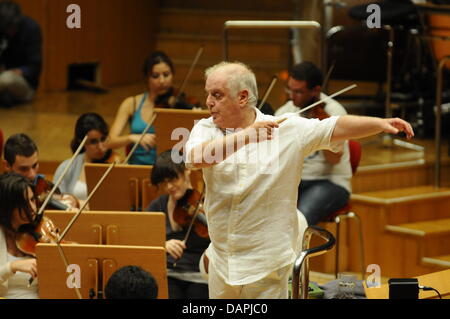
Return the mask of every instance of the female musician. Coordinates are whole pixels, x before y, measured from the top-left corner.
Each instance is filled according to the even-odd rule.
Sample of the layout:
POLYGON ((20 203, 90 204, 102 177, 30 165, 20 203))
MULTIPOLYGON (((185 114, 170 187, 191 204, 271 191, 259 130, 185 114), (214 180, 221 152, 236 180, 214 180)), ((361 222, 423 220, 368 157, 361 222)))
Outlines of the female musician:
POLYGON ((162 187, 167 194, 163 195, 151 202, 146 210, 154 212, 164 212, 166 215, 166 242, 165 246, 168 254, 168 272, 169 298, 174 299, 201 298, 208 298, 208 289, 207 282, 200 273, 199 268, 200 257, 210 243, 209 238, 200 237, 195 231, 190 232, 186 242, 183 241, 188 230, 189 225, 181 225, 176 221, 177 217, 174 211, 184 205, 193 191, 190 181, 190 170, 185 168, 184 163, 176 164, 171 157, 171 151, 166 151, 159 155, 153 168, 151 175, 151 181, 153 185, 162 187))
MULTIPOLYGON (((114 149, 119 148, 138 141, 147 124, 146 122, 152 117, 154 108, 168 107, 192 109, 192 105, 175 98, 175 91, 172 86, 174 67, 172 62, 168 56, 163 52, 159 51, 155 51, 146 59, 143 69, 147 87, 147 92, 126 98, 122 103, 118 111, 114 122, 111 128, 110 139, 107 145, 114 149), (129 123, 131 134, 122 135, 123 130, 129 123)), ((152 125, 149 130, 140 143, 140 145, 130 159, 128 164, 154 165, 156 158, 156 137, 154 128, 152 125)))
POLYGON ((29 223, 33 220, 36 213, 36 207, 35 198, 31 182, 27 178, 13 172, 0 175, 0 297, 11 299, 29 299, 38 298, 38 289, 37 280, 33 280, 32 284, 29 285, 30 274, 33 278, 37 277, 37 264, 35 258, 31 258, 23 253, 17 248, 16 241, 16 235, 20 226, 29 223))
MULTIPOLYGON (((71 167, 63 179, 59 187, 62 193, 66 192, 74 195, 81 200, 86 200, 88 196, 84 168, 84 163, 109 163, 120 160, 117 154, 106 148, 105 144, 108 134, 108 125, 101 116, 96 113, 84 113, 78 119, 75 128, 75 135, 71 143, 71 147, 73 154, 76 150, 87 133, 88 138, 84 147, 80 154, 76 157, 71 167)), ((54 178, 56 182, 70 161, 66 160, 57 167, 54 178)))

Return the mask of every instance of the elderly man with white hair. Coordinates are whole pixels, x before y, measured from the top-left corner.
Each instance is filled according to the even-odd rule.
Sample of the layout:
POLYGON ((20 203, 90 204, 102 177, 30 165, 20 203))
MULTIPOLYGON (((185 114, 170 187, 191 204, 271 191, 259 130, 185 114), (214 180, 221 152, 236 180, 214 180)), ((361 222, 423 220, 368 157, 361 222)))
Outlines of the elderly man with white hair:
POLYGON ((186 146, 186 167, 203 170, 206 191, 204 207, 206 213, 211 243, 206 253, 209 258, 209 298, 288 298, 288 278, 299 247, 300 232, 306 227, 306 221, 297 210, 297 187, 301 179, 303 158, 320 148, 333 150, 335 142, 353 138, 359 138, 383 132, 392 133, 405 132, 410 138, 414 134, 409 123, 397 118, 390 119, 356 116, 333 116, 324 120, 306 119, 291 113, 279 118, 261 113, 255 106, 257 99, 257 87, 254 73, 244 64, 237 62, 222 62, 206 70, 206 101, 211 117, 201 120, 194 126, 186 146))

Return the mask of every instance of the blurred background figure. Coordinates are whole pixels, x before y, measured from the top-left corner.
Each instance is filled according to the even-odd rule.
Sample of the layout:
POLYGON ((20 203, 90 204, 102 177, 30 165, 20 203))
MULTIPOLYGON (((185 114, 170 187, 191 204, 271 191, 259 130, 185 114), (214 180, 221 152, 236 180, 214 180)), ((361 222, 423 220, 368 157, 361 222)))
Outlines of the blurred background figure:
POLYGON ((2 1, 0 4, 0 106, 6 107, 10 107, 15 104, 30 101, 34 96, 36 90, 39 84, 39 78, 42 66, 42 38, 40 26, 32 19, 22 14, 20 6, 12 1, 2 1))

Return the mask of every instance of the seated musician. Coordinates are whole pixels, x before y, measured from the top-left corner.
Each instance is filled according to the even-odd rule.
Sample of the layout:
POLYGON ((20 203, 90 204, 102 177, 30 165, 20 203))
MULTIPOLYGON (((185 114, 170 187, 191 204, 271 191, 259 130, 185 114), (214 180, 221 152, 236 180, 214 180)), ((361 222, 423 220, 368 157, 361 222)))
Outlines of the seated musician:
MULTIPOLYGON (((39 170, 39 154, 38 149, 34 141, 26 134, 19 133, 11 136, 7 139, 4 148, 4 164, 6 172, 14 172, 28 178, 31 182, 36 183, 40 175, 38 174, 39 170)), ((69 192, 62 194, 55 194, 54 198, 62 201, 66 205, 70 207, 68 208, 78 207, 79 205, 78 199, 69 192)))
MULTIPOLYGON (((153 115, 154 108, 171 107, 181 109, 191 109, 195 106, 181 99, 175 99, 175 92, 172 81, 173 81, 174 67, 172 62, 166 54, 160 51, 154 51, 145 61, 143 70, 146 83, 147 91, 141 94, 134 96, 130 96, 123 101, 118 111, 110 132, 110 138, 108 142, 108 147, 115 149, 134 143, 137 143, 142 132, 153 115), (128 124, 129 125, 131 134, 122 135, 122 133, 128 124)), ((139 146, 129 160, 129 164, 146 165, 154 165, 156 158, 156 136, 153 124, 141 141, 139 146)))
POLYGON ((166 215, 166 242, 165 247, 168 254, 168 276, 169 298, 174 299, 208 298, 208 287, 207 282, 200 273, 199 268, 200 257, 210 243, 209 238, 200 237, 193 229, 189 234, 185 243, 184 239, 188 231, 189 225, 181 225, 177 223, 178 217, 175 211, 184 205, 193 192, 190 180, 190 170, 185 168, 184 163, 176 164, 171 157, 171 151, 166 151, 159 155, 153 168, 151 175, 151 184, 162 187, 168 194, 163 195, 151 202, 146 210, 153 212, 164 212, 166 215))
POLYGON ((16 235, 20 226, 29 223, 33 220, 36 213, 36 205, 33 186, 29 180, 23 176, 13 172, 9 172, 0 175, 0 297, 10 299, 34 299, 38 298, 38 289, 37 280, 33 280, 30 286, 29 283, 31 277, 37 277, 37 263, 35 258, 32 258, 21 251, 16 244, 16 235))
MULTIPOLYGON (((75 128, 75 134, 71 144, 71 149, 74 154, 87 134, 87 140, 79 155, 75 159, 59 186, 61 191, 73 194, 81 200, 86 200, 88 196, 87 191, 86 178, 84 168, 84 163, 111 163, 114 161, 120 161, 120 157, 114 152, 106 148, 106 140, 108 136, 108 125, 100 115, 96 113, 84 113, 78 119, 75 128)), ((55 173, 54 177, 54 181, 58 180, 70 160, 66 160, 60 164, 55 173)))
MULTIPOLYGON (((351 179, 352 175, 348 145, 345 141, 341 152, 336 153, 326 150, 317 151, 304 159, 302 178, 299 188, 298 208, 305 216, 309 225, 314 225, 344 206, 349 199, 351 190, 351 179)), ((321 91, 323 78, 321 71, 311 62, 302 62, 292 67, 287 84, 287 90, 290 100, 276 111, 275 116, 290 112, 296 112, 326 97, 321 91)), ((319 105, 301 114, 304 118, 311 118, 315 117, 320 119, 325 116, 338 116, 348 114, 343 106, 336 100, 332 99, 325 102, 325 106, 319 105)))

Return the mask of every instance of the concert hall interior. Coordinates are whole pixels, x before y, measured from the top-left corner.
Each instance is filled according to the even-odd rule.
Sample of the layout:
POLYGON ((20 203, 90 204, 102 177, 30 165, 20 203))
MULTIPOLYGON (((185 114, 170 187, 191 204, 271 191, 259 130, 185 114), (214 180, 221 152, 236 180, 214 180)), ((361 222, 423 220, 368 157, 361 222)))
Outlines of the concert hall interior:
MULTIPOLYGON (((402 132, 396 135, 383 133, 359 139, 360 159, 350 177, 351 193, 343 208, 334 210, 310 229, 311 241, 306 236, 301 240, 298 253, 308 252, 301 271, 300 282, 316 283, 308 298, 388 298, 388 279, 419 277, 419 284, 436 288, 445 299, 449 296, 450 263, 450 196, 450 1, 371 0, 217 0, 76 0, 70 2, 59 0, 15 0, 23 14, 39 25, 42 37, 40 82, 31 89, 34 97, 19 101, 2 99, 6 84, 3 76, 10 69, 4 59, 13 37, 4 36, 0 20, 0 117, 1 173, 9 170, 5 155, 5 142, 18 132, 28 135, 38 147, 39 171, 53 187, 66 164, 82 141, 75 128, 82 114, 97 113, 103 118, 109 132, 93 129, 100 137, 88 135, 79 183, 84 183, 84 193, 67 212, 57 211, 55 207, 40 212, 53 220, 68 243, 56 240, 37 245, 39 298, 101 298, 108 294, 106 284, 115 270, 130 264, 140 266, 153 275, 158 285, 158 298, 190 298, 172 291, 173 280, 195 282, 181 270, 184 264, 171 250, 166 227, 174 227, 174 221, 153 210, 145 212, 151 203, 162 195, 175 196, 167 191, 170 177, 161 176, 160 188, 154 185, 157 161, 142 162, 140 145, 128 164, 122 161, 130 154, 131 142, 143 145, 145 136, 155 136, 148 142, 158 155, 177 145, 182 135, 172 133, 179 127, 191 132, 195 121, 210 117, 205 90, 205 70, 222 61, 239 61, 249 66, 255 74, 258 88, 258 105, 263 113, 278 116, 280 108, 287 103, 296 108, 295 96, 301 96, 290 83, 307 81, 293 78, 292 67, 308 60, 321 71, 320 99, 356 84, 353 88, 333 97, 351 115, 404 119, 411 124, 415 135, 411 140, 402 132), (82 274, 93 275, 96 279, 81 277, 81 289, 68 288, 66 264, 80 264, 82 274), (156 76, 170 77, 168 96, 159 105, 155 73, 158 65, 166 67, 156 76), (144 61, 154 51, 163 51, 173 63, 159 62, 143 72, 144 61), (339 283, 345 276, 354 278, 356 285, 350 297, 339 291, 339 283), (87 150, 101 144, 114 149, 99 160, 87 150), (150 120, 142 117, 155 114, 153 134, 140 135, 150 120), (139 135, 133 130, 134 112, 142 109, 139 135), (378 283, 384 288, 374 291, 367 287, 378 283), (63 256, 54 246, 63 246, 67 260, 63 256), (320 253, 311 253, 311 247, 321 247, 320 253), (111 153, 121 160, 115 167, 111 153)), ((184 168, 176 172, 199 193, 211 195, 201 176, 206 169, 185 172, 184 168)), ((299 294, 293 277, 289 284, 289 297, 299 294)), ((419 298, 437 298, 435 291, 419 291, 419 298)), ((197 263, 189 275, 206 274, 197 263)), ((199 204, 189 217, 195 224, 199 204)), ((0 297, 13 298, 11 294, 3 293, 0 278, 0 297)), ((196 233, 199 242, 209 240, 196 233)), ((350 149, 348 163, 355 156, 350 149)), ((316 108, 324 109, 325 101, 316 108)))

